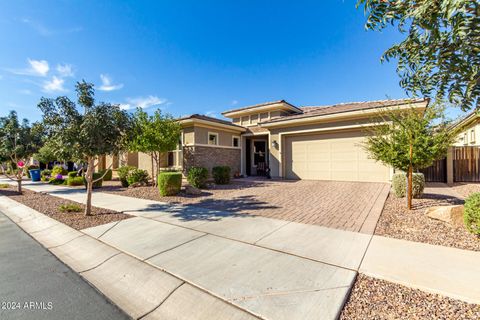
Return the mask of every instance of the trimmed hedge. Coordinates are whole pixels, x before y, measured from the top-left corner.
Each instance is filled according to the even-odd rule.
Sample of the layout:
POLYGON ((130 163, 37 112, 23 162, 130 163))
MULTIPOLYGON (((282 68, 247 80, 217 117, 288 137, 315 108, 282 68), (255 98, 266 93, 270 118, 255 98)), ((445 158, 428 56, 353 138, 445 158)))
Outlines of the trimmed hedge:
POLYGON ((480 193, 473 193, 465 200, 464 209, 464 223, 468 231, 480 237, 480 193))
POLYGON ((191 185, 196 188, 205 188, 207 179, 208 177, 208 169, 204 167, 192 167, 188 170, 187 179, 187 180, 190 184, 191 185))
MULTIPOLYGON (((102 174, 97 172, 94 172, 93 175, 93 181, 97 180, 97 179, 101 179, 95 183, 94 182, 92 187, 93 189, 100 188, 102 187, 103 181, 101 178, 102 176, 102 174)), ((83 183, 85 186, 86 189, 87 187, 87 181, 85 177, 82 177, 83 183)))
POLYGON ((56 185, 60 185, 65 183, 65 180, 64 179, 60 179, 55 177, 53 177, 49 179, 48 182, 50 184, 56 185))
POLYGON ((77 171, 72 171, 68 172, 68 178, 73 178, 77 177, 77 171))
POLYGON ((212 168, 212 175, 216 184, 229 184, 230 180, 230 172, 231 170, 229 166, 217 166, 212 168))
MULTIPOLYGON (((393 175, 392 182, 392 186, 395 196, 399 198, 402 198, 406 196, 407 186, 407 175, 404 173, 398 173, 393 175)), ((413 197, 418 198, 422 196, 424 190, 425 184, 425 179, 423 173, 413 173, 412 179, 413 183, 412 188, 413 197)))
POLYGON ((71 177, 67 178, 66 182, 68 186, 80 186, 84 184, 83 177, 77 176, 79 177, 71 177))
POLYGON ((121 182, 122 187, 128 187, 129 185, 127 179, 131 171, 135 169, 135 167, 131 166, 123 166, 119 168, 118 167, 117 173, 119 178, 121 182))
POLYGON ((112 179, 112 170, 110 169, 106 169, 108 170, 100 170, 99 173, 103 174, 101 175, 105 174, 104 179, 103 177, 103 181, 111 181, 112 179), (105 173, 106 171, 106 175, 105 173))
POLYGON ((148 183, 148 173, 146 170, 138 169, 134 169, 130 171, 127 177, 127 181, 129 185, 131 185, 135 183, 139 183, 146 184, 148 183))
POLYGON ((182 172, 160 172, 158 176, 158 188, 161 196, 172 196, 178 194, 181 188, 182 178, 182 172))

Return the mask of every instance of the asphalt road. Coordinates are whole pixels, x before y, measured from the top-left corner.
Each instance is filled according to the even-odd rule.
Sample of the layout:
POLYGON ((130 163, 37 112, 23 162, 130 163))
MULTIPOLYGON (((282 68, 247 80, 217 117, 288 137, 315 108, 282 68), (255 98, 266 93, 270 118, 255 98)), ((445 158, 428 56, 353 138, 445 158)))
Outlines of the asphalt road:
POLYGON ((50 320, 63 319, 93 319, 97 320, 110 319, 129 319, 129 317, 88 284, 76 273, 67 267, 47 250, 28 235, 0 211, 0 319, 4 320, 11 319, 32 319, 39 320, 46 319, 50 320))

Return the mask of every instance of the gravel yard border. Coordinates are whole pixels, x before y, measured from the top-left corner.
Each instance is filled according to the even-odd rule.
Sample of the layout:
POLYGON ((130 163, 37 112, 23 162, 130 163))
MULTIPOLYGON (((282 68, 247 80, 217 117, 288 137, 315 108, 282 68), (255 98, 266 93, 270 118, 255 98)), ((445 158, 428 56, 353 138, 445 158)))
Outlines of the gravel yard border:
POLYGON ((348 299, 339 318, 341 320, 345 320, 386 319, 391 320, 402 319, 430 319, 434 320, 443 319, 450 319, 454 320, 465 319, 480 319, 480 305, 474 304, 469 304, 465 302, 411 288, 383 280, 372 278, 365 275, 359 274, 352 289, 348 299))
POLYGON ((480 238, 468 232, 463 226, 459 227, 455 227, 447 223, 429 218, 424 213, 427 207, 458 204, 463 204, 463 200, 451 196, 429 193, 424 194, 422 198, 418 199, 413 199, 413 210, 410 211, 406 209, 406 202, 405 198, 398 198, 391 192, 386 201, 381 215, 376 227, 375 234, 388 237, 457 248, 476 251, 480 251, 480 238))
POLYGON ((19 194, 14 187, 11 186, 6 189, 0 189, 0 195, 6 196, 52 218, 65 224, 77 230, 96 226, 133 217, 130 215, 111 210, 96 207, 92 207, 92 216, 85 216, 83 210, 86 208, 83 204, 57 197, 44 193, 24 189, 23 194, 19 194), (61 212, 58 207, 65 204, 75 204, 80 206, 82 210, 81 212, 61 212))

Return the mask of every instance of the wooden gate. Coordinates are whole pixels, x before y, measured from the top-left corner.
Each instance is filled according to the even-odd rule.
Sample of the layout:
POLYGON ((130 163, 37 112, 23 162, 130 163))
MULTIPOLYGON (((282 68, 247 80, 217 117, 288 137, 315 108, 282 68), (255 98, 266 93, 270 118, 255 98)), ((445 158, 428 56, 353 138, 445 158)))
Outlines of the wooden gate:
POLYGON ((480 182, 480 147, 467 146, 465 147, 453 147, 453 165, 454 173, 453 177, 455 182, 480 182))
POLYGON ((447 173, 446 158, 443 158, 445 159, 435 161, 431 166, 420 170, 420 172, 424 174, 426 183, 427 182, 447 182, 447 173))

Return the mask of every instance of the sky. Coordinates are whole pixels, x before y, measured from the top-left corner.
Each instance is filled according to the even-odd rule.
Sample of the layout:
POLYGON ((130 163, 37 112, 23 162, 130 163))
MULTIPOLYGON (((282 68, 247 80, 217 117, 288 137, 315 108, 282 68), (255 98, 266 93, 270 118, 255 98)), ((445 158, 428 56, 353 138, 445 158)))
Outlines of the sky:
MULTIPOLYGON (((380 57, 393 43, 400 42, 403 36, 393 29, 380 32, 366 31, 363 8, 356 9, 354 1, 345 0, 311 1, 138 1, 16 0, 0 2, 0 117, 15 109, 21 117, 36 121, 42 117, 37 105, 41 97, 52 98, 65 95, 75 100, 75 83, 83 79, 95 84, 97 101, 117 103, 124 109, 133 111, 137 106, 149 111, 159 108, 164 112, 179 116, 198 113, 221 118, 221 111, 259 103, 283 99, 297 106, 325 105, 345 102, 405 98, 406 94, 399 85, 394 62, 381 64, 380 57)), ((448 111, 451 118, 460 115, 458 111, 448 111)))

